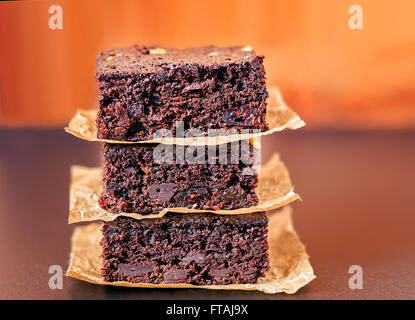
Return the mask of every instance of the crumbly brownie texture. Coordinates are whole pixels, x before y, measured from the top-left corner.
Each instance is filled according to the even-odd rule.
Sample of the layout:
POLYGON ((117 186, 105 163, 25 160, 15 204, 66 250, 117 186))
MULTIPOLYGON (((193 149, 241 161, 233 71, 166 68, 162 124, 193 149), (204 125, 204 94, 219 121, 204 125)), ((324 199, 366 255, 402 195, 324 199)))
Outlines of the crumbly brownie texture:
MULTIPOLYGON (((189 164, 189 160, 179 165, 176 156, 177 146, 167 146, 165 154, 171 155, 173 161, 169 163, 164 162, 159 164, 154 159, 155 147, 164 145, 110 144, 104 144, 104 163, 103 192, 99 202, 102 208, 112 213, 125 212, 134 212, 142 214, 158 213, 165 207, 183 207, 206 210, 233 209, 255 206, 259 201, 255 191, 258 181, 257 168, 253 165, 259 151, 247 142, 242 141, 245 147, 240 146, 237 164, 231 164, 232 159, 231 144, 225 145, 227 164, 223 164, 224 158, 219 159, 220 150, 218 146, 209 147, 216 149, 216 157, 208 157, 214 164, 207 163, 189 164)), ((206 152, 203 156, 207 159, 208 147, 203 147, 206 152)), ((184 153, 188 151, 186 146, 184 153)))
POLYGON ((114 221, 105 223, 103 227, 103 238, 100 243, 103 249, 103 262, 102 275, 105 281, 122 281, 146 283, 185 283, 197 285, 210 285, 244 283, 256 283, 259 278, 264 276, 269 267, 267 235, 268 219, 262 212, 235 216, 207 214, 169 214, 161 219, 151 219, 137 220, 126 218, 118 218, 114 221))
POLYGON ((137 46, 110 50, 99 54, 97 58, 98 67, 96 75, 98 82, 100 107, 97 118, 98 138, 126 141, 150 140, 158 129, 167 129, 174 137, 177 121, 183 121, 185 133, 188 129, 199 129, 204 132, 210 129, 238 130, 245 129, 259 129, 263 131, 269 129, 265 120, 267 94, 263 57, 258 55, 250 47, 236 47, 220 48, 212 46, 186 49, 172 49, 153 46, 137 46))

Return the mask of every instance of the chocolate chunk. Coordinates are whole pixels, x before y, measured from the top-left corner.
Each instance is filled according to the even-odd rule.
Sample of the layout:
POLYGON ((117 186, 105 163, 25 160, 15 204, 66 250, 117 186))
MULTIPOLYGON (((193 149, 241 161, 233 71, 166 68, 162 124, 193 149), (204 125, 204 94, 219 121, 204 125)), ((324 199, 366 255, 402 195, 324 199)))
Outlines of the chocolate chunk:
POLYGON ((121 263, 120 265, 119 263, 119 275, 122 276, 131 277, 135 277, 142 276, 148 273, 154 271, 152 270, 156 267, 156 263, 146 263, 148 264, 143 263, 135 265, 129 264, 125 264, 121 263))
POLYGON ((231 187, 224 191, 223 198, 223 200, 227 202, 231 202, 240 198, 242 196, 237 192, 240 191, 236 188, 233 188, 231 187))
POLYGON ((195 253, 197 254, 188 254, 185 258, 184 256, 183 261, 189 263, 194 261, 194 262, 202 264, 206 262, 206 257, 205 255, 200 253, 195 253))
POLYGON ((223 268, 211 269, 209 273, 216 281, 222 281, 220 280, 224 277, 229 277, 229 273, 230 274, 234 271, 234 267, 229 267, 227 268, 223 268))
POLYGON ((164 276, 164 281, 167 283, 175 283, 182 282, 186 277, 186 272, 180 269, 174 269, 176 270, 171 270, 165 273, 164 276))
POLYGON ((151 199, 159 200, 161 202, 165 202, 170 200, 174 193, 174 187, 177 185, 173 183, 166 183, 162 184, 155 184, 151 185, 148 189, 148 194, 151 199))
POLYGON ((211 86, 214 85, 215 81, 214 79, 208 79, 208 80, 201 82, 195 82, 187 86, 182 90, 182 94, 184 94, 190 91, 194 91, 204 89, 206 89, 211 86))

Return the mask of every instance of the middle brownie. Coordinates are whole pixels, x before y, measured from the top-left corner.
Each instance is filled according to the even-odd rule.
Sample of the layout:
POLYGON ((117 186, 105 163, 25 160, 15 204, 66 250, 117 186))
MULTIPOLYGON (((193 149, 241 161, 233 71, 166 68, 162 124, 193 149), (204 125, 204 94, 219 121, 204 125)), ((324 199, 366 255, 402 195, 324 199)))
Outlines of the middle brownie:
POLYGON ((104 144, 104 164, 103 191, 100 201, 100 206, 107 211, 115 213, 122 212, 133 212, 143 214, 159 213, 163 208, 172 207, 183 207, 207 210, 234 209, 253 206, 259 202, 255 191, 258 181, 258 174, 256 166, 260 152, 246 141, 242 141, 237 149, 234 144, 218 146, 203 146, 196 150, 194 147, 128 144, 104 144))

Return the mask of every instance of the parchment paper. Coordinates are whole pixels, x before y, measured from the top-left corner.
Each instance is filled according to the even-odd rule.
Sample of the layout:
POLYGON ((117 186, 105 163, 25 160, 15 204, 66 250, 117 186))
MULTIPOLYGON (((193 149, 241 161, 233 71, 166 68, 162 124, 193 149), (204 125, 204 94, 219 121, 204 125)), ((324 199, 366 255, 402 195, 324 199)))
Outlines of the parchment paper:
POLYGON ((230 210, 206 210, 192 209, 180 207, 174 208, 164 208, 158 214, 142 215, 138 213, 122 213, 116 214, 107 212, 100 207, 98 203, 102 190, 102 168, 88 168, 80 166, 71 166, 71 172, 70 201, 70 209, 68 223, 72 223, 98 220, 109 221, 113 220, 119 216, 125 216, 137 219, 150 218, 159 218, 163 216, 168 212, 187 213, 202 213, 211 212, 217 214, 241 214, 260 211, 267 211, 281 207, 300 198, 294 191, 288 171, 283 163, 280 159, 278 154, 274 154, 270 161, 260 169, 259 180, 256 190, 259 199, 259 203, 253 207, 230 210))
POLYGON ((159 143, 168 144, 191 145, 216 145, 241 140, 246 140, 284 130, 285 129, 297 129, 305 125, 303 120, 285 104, 278 89, 274 87, 268 90, 270 95, 268 101, 266 119, 270 129, 268 131, 249 134, 236 134, 223 136, 211 137, 172 138, 164 138, 136 141, 132 142, 102 139, 97 138, 97 133, 96 120, 97 110, 85 110, 79 109, 76 114, 71 120, 65 131, 79 138, 90 141, 96 141, 112 143, 159 143))
POLYGON ((110 282, 104 281, 101 276, 102 263, 100 241, 102 237, 101 227, 102 223, 92 223, 85 226, 77 227, 72 235, 70 261, 66 275, 75 278, 95 284, 130 287, 151 288, 193 288, 223 290, 258 290, 270 294, 282 292, 293 294, 315 278, 314 273, 304 246, 300 241, 292 225, 291 209, 287 206, 278 211, 270 214, 268 243, 269 241, 270 269, 263 278, 259 279, 257 284, 208 285, 170 284, 129 283, 124 281, 110 282))

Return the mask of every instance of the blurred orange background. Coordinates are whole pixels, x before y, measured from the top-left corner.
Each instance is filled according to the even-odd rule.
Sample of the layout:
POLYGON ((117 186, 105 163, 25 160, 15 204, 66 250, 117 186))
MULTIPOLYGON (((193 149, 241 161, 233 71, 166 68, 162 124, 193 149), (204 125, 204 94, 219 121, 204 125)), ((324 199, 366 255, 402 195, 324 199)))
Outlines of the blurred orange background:
POLYGON ((234 45, 251 45, 257 52, 265 55, 265 64, 269 86, 278 85, 287 101, 312 128, 369 128, 380 129, 415 128, 415 0, 267 0, 199 1, 191 0, 169 1, 79 1, 56 1, 0 2, 0 126, 26 125, 35 126, 63 124, 69 120, 77 108, 89 108, 97 105, 97 94, 94 76, 96 67, 95 56, 102 50, 138 43, 183 47, 212 44, 221 46, 234 45), (51 15, 48 11, 51 5, 60 5, 63 10, 63 30, 51 30, 47 24, 51 15), (357 4, 363 8, 363 30, 349 29, 349 7, 357 4))

